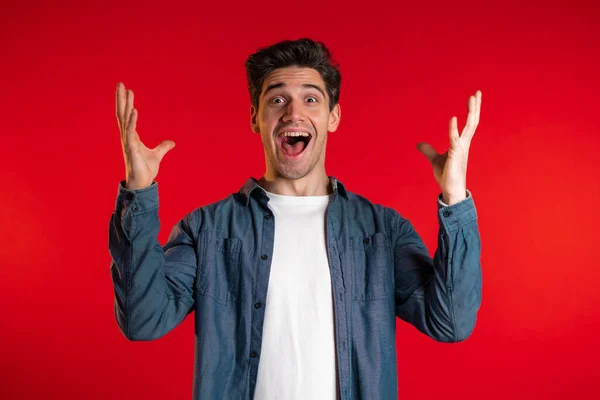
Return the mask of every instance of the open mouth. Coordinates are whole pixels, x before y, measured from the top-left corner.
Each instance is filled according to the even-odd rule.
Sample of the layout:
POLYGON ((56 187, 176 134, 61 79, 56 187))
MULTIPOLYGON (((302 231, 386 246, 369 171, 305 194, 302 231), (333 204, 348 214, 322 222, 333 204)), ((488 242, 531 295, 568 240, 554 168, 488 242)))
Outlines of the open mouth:
POLYGON ((277 137, 277 142, 285 154, 289 156, 297 156, 301 154, 308 146, 312 138, 310 134, 306 135, 292 136, 286 136, 282 134, 277 137))

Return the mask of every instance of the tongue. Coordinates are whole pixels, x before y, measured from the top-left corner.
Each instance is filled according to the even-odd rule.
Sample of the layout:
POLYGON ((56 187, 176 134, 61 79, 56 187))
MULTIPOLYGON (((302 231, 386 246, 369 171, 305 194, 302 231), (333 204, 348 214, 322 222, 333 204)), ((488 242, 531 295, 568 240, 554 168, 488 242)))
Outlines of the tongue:
POLYGON ((304 142, 302 140, 298 140, 295 144, 292 145, 285 141, 282 142, 282 147, 284 150, 288 155, 296 155, 300 153, 304 150, 305 146, 304 142))

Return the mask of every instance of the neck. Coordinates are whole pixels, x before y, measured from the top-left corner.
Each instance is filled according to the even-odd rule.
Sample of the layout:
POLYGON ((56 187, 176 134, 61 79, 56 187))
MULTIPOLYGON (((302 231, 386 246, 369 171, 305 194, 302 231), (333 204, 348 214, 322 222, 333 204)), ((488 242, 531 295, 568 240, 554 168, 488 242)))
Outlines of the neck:
POLYGON ((298 196, 319 196, 331 194, 333 191, 330 180, 324 170, 319 172, 314 170, 304 177, 299 179, 290 179, 277 175, 271 176, 267 173, 258 180, 258 184, 264 189, 269 192, 281 195, 298 196))

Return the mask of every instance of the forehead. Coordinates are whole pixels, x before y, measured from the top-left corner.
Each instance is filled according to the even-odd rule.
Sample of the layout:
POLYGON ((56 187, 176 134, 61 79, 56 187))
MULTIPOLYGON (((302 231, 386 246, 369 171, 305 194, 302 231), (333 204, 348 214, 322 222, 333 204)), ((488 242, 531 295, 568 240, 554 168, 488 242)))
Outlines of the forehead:
POLYGON ((324 82, 317 70, 311 68, 291 66, 290 67, 280 68, 276 69, 265 78, 261 90, 261 94, 264 94, 266 88, 274 84, 283 84, 290 89, 295 89, 302 88, 302 85, 307 84, 311 84, 319 86, 325 92, 324 82))

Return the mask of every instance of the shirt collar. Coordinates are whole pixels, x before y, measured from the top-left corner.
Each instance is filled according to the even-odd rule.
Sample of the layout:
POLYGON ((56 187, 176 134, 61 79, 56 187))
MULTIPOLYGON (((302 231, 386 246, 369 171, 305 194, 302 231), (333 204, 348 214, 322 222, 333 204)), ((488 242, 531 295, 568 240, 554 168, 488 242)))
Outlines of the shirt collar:
MULTIPOLYGON (((254 177, 250 177, 242 187, 239 192, 241 199, 245 206, 248 205, 253 191, 257 190, 266 198, 267 196, 264 190, 258 185, 258 181, 254 177)), ((330 181, 333 189, 334 196, 338 194, 338 193, 342 196, 347 199, 347 192, 343 184, 338 179, 333 176, 329 176, 330 181)))

